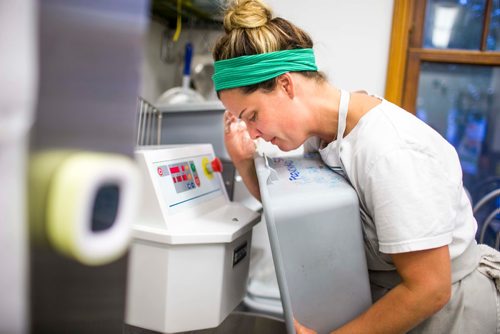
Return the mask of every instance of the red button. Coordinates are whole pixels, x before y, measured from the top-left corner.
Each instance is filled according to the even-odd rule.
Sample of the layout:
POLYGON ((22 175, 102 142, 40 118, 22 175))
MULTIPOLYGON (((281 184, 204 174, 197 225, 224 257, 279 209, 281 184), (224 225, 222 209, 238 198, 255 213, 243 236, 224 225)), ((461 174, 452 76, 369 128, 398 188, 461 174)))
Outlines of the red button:
POLYGON ((187 176, 188 175, 184 174, 183 173, 182 178, 184 181, 187 181, 187 176))
POLYGON ((200 186, 200 180, 198 176, 195 176, 194 178, 195 182, 198 187, 200 186))
POLYGON ((222 172, 223 170, 223 166, 221 160, 219 158, 215 157, 213 161, 211 163, 212 171, 215 172, 222 172))
POLYGON ((178 182, 182 182, 182 177, 181 176, 177 176, 177 180, 178 182))

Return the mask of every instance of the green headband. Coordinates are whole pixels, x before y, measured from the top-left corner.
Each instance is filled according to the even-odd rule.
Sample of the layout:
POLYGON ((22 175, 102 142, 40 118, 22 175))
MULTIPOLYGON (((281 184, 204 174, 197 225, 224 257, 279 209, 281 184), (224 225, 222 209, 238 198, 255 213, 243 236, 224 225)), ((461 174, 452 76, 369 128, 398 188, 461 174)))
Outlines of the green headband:
POLYGON ((216 91, 233 88, 246 86, 259 83, 276 77, 287 72, 308 71, 317 71, 314 54, 311 48, 299 49, 285 50, 267 53, 243 56, 217 61, 214 64, 215 73, 212 77, 216 91))

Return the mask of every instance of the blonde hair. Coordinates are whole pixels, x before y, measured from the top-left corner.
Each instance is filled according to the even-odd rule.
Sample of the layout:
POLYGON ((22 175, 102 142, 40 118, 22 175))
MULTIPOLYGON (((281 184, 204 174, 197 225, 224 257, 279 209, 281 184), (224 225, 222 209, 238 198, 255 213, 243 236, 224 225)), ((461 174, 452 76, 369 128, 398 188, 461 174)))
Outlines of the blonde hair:
MULTIPOLYGON (((270 7, 260 0, 232 0, 226 8, 223 22, 225 34, 218 39, 213 50, 213 57, 215 61, 227 59, 247 55, 258 54, 291 49, 312 48, 313 44, 312 40, 306 32, 285 19, 278 17, 273 17, 270 7)), ((244 92, 250 93, 260 88, 267 90, 272 90, 275 85, 275 78, 259 84, 243 87, 244 92)), ((325 76, 320 72, 297 72, 305 76, 313 78, 321 81, 325 80, 325 76)))

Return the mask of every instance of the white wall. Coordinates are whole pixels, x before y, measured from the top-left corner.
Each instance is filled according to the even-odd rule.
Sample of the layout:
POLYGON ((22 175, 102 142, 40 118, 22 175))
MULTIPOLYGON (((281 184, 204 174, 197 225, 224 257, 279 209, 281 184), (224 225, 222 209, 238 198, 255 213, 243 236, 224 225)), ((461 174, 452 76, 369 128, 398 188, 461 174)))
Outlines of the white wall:
MULTIPOLYGON (((363 89, 375 94, 384 96, 392 19, 393 0, 266 0, 273 10, 275 15, 289 20, 309 33, 313 39, 319 68, 326 73, 331 83, 339 87, 350 90, 358 90, 363 89)), ((184 25, 179 42, 171 44, 175 60, 170 63, 162 62, 159 57, 161 41, 161 35, 165 29, 159 22, 151 21, 149 29, 146 50, 146 55, 143 65, 143 79, 141 95, 152 102, 167 89, 181 84, 181 68, 184 43, 188 40, 194 43, 194 55, 209 54, 214 41, 222 31, 206 30, 192 30, 184 25)))
POLYGON ((350 90, 356 90, 363 89, 369 92, 383 96, 385 91, 386 74, 390 42, 390 35, 392 23, 393 0, 313 0, 309 1, 299 0, 266 0, 273 9, 275 15, 289 20, 309 33, 313 39, 319 69, 326 73, 330 82, 336 86, 350 90))
POLYGON ((192 29, 184 23, 179 40, 176 42, 172 42, 173 30, 167 30, 166 27, 157 21, 150 20, 147 35, 145 38, 145 53, 141 69, 142 75, 140 95, 147 100, 154 103, 160 95, 168 89, 182 84, 182 74, 184 50, 186 42, 190 41, 193 45, 193 54, 192 65, 201 62, 207 57, 211 58, 211 49, 214 42, 222 32, 222 25, 220 30, 208 30, 192 29), (167 49, 168 59, 161 59, 160 55, 160 51, 162 44, 167 49), (169 35, 168 41, 162 38, 163 34, 167 31, 169 35))

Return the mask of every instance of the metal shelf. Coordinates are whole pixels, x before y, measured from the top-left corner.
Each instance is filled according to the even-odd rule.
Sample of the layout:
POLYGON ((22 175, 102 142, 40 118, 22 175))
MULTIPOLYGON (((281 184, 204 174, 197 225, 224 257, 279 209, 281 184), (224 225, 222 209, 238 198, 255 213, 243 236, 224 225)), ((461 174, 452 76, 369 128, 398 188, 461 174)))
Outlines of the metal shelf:
POLYGON ((219 111, 224 111, 225 109, 222 103, 218 101, 210 101, 191 103, 176 104, 162 105, 156 105, 156 107, 160 112, 164 113, 193 112, 219 111))

